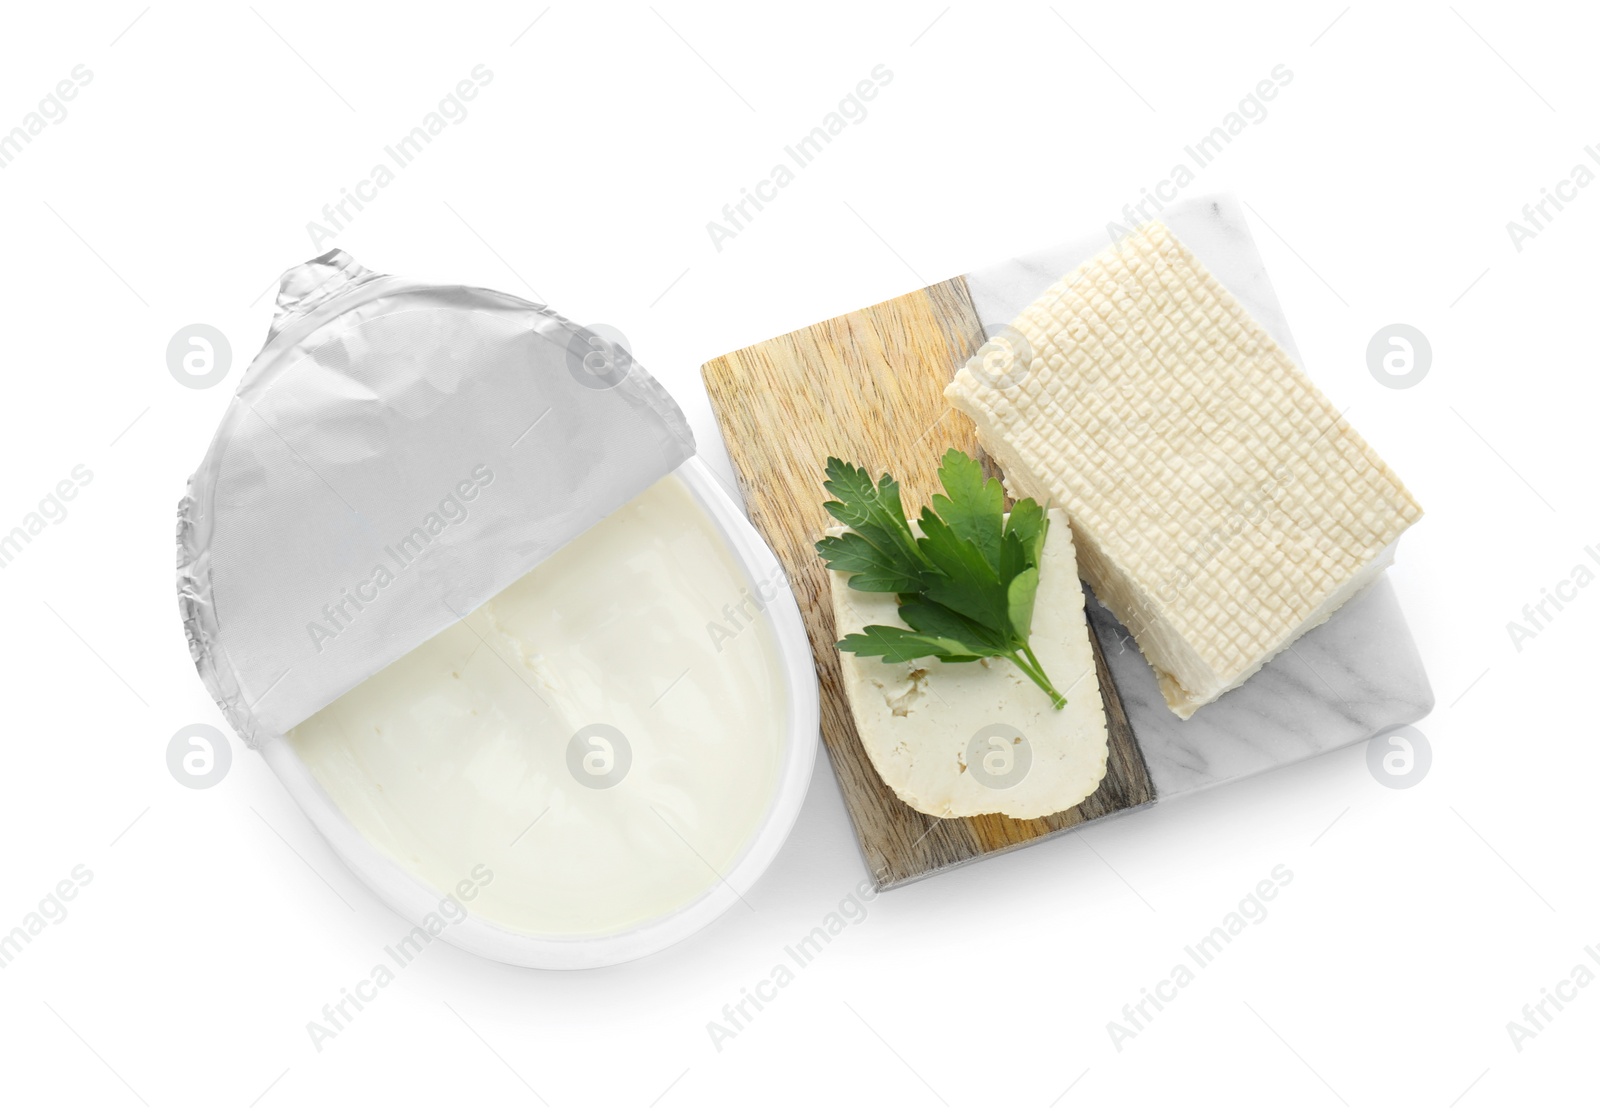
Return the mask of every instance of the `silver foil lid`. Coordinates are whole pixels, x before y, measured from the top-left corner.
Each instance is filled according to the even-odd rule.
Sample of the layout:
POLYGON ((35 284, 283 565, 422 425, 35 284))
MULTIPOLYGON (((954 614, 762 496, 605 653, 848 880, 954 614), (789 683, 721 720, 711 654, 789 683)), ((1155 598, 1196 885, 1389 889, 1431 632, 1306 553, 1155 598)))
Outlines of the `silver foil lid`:
POLYGON ((284 274, 268 342, 248 370, 178 511, 178 586, 183 623, 199 674, 231 724, 252 747, 287 730, 478 606, 694 454, 693 436, 672 397, 622 350, 541 305, 485 289, 424 284, 370 272, 336 250, 284 274))

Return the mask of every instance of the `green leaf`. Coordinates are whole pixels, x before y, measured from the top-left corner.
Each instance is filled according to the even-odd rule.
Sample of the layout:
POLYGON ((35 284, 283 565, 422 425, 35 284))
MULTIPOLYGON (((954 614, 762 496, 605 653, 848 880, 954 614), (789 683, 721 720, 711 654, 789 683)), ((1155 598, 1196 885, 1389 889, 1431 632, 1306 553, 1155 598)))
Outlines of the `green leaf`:
POLYGON ((972 661, 980 656, 971 654, 960 642, 883 625, 869 625, 860 633, 850 634, 836 644, 839 650, 867 657, 880 657, 887 662, 906 662, 925 657, 934 656, 949 662, 972 661))
POLYGON ((926 512, 921 521, 925 536, 922 543, 923 552, 936 571, 926 575, 923 592, 927 597, 952 609, 993 630, 1004 631, 1007 627, 1007 602, 1004 588, 995 569, 991 567, 976 546, 959 538, 950 527, 926 512))
POLYGON ((902 603, 899 609, 900 618, 916 633, 957 641, 976 657, 988 657, 1004 653, 1009 648, 1005 636, 978 624, 945 606, 918 595, 902 603))
POLYGON ((1002 538, 999 580, 1001 585, 1007 588, 1015 577, 1025 570, 1033 567, 1030 552, 1020 537, 1009 532, 1002 538))
POLYGON ((1011 634, 1022 643, 1026 643, 1031 633, 1031 622, 1039 581, 1039 570, 1035 567, 1030 567, 1017 575, 1007 586, 1008 611, 1011 634))
POLYGON ((876 546, 860 534, 846 534, 838 537, 825 537, 815 544, 818 554, 823 557, 829 569, 854 574, 847 582, 852 589, 868 592, 917 593, 922 587, 922 577, 908 575, 890 554, 876 546))
POLYGON ((911 534, 901 502, 897 482, 886 473, 875 487, 867 471, 830 456, 827 465, 827 480, 823 486, 838 499, 824 503, 824 508, 843 525, 854 528, 885 555, 899 571, 909 577, 920 571, 923 564, 916 540, 911 534))
POLYGON ((1030 497, 1015 502, 1006 521, 1006 532, 1017 536, 1024 546, 1029 558, 1029 564, 1036 566, 1040 564, 1048 527, 1048 521, 1043 508, 1030 497))
POLYGON ((992 568, 998 568, 1004 506, 1004 490, 997 479, 985 479, 979 463, 953 447, 945 454, 938 474, 947 494, 934 494, 931 499, 931 510, 949 526, 956 536, 976 547, 992 568))

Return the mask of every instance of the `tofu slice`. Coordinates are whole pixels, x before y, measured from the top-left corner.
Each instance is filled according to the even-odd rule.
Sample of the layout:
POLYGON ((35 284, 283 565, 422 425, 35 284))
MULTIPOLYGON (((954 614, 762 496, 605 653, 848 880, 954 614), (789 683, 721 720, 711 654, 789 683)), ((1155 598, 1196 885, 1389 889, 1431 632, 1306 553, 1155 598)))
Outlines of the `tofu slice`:
MULTIPOLYGON (((1070 526, 1060 510, 1051 510, 1030 643, 1051 681, 1069 699, 1064 709, 1056 710, 1047 695, 1005 658, 947 664, 931 658, 895 664, 841 652, 844 687, 860 737, 879 776, 910 807, 933 817, 961 817, 1000 813, 1020 820, 1047 816, 1075 806, 1093 793, 1105 776, 1108 757, 1107 725, 1091 647, 1070 526)), ((839 638, 873 624, 903 626, 893 594, 859 592, 848 587, 849 574, 830 572, 836 632, 839 638)))
POLYGON ((1060 280, 1024 311, 1013 326, 1025 341, 1025 364, 996 376, 982 351, 957 372, 945 395, 977 424, 981 443, 1003 468, 1009 491, 1066 509, 1076 536, 1085 581, 1131 632, 1156 673, 1169 707, 1183 719, 1231 689, 1366 586, 1391 562, 1398 538, 1423 512, 1404 485, 1264 330, 1159 221, 1145 226, 1060 280))

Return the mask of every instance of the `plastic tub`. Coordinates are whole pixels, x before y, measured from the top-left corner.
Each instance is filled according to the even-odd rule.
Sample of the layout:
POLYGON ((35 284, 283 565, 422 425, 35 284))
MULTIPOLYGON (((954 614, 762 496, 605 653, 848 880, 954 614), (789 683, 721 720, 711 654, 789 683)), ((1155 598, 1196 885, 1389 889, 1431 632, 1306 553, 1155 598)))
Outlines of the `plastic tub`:
MULTIPOLYGON (((469 904, 465 921, 447 927, 438 937, 487 958, 521 966, 548 969, 581 969, 620 963, 649 955, 689 937, 735 905, 769 866, 789 834, 801 808, 814 766, 819 728, 818 689, 810 647, 797 605, 775 556, 703 460, 692 456, 674 472, 715 522, 742 569, 749 588, 780 582, 766 610, 779 653, 786 685, 785 731, 778 776, 763 818, 729 871, 691 901, 670 913, 624 931, 600 936, 536 936, 511 930, 472 914, 469 904)), ((282 784, 351 871, 399 915, 415 925, 437 911, 446 895, 410 873, 360 833, 320 785, 286 739, 279 735, 264 742, 260 751, 282 784)))

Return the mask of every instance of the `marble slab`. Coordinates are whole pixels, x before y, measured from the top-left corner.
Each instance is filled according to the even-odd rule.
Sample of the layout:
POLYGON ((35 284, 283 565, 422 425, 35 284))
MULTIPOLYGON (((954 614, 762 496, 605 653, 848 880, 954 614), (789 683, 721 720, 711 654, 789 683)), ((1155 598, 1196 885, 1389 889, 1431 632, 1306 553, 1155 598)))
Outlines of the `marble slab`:
POLYGON ((1170 711, 1160 693, 1153 673, 1125 627, 1091 595, 1089 615, 1104 648, 1108 664, 1160 801, 1261 773, 1369 739, 1382 731, 1423 718, 1433 707, 1433 693, 1388 576, 1381 576, 1322 625, 1308 632, 1243 684, 1183 721, 1170 711))
MULTIPOLYGON (((1103 643, 1110 668, 1160 800, 1233 781, 1370 739, 1384 729, 1413 722, 1431 711, 1434 695, 1391 584, 1382 576, 1324 624, 1303 636, 1241 686, 1182 721, 1166 707, 1151 670, 1124 627, 1091 596, 1089 614, 1103 643)), ((1302 360, 1250 232, 1242 206, 1232 197, 1196 198, 1167 208, 1159 217, 1259 321, 1302 369, 1315 376, 1302 360)), ((978 318, 987 326, 1007 325, 1048 286, 1111 243, 1110 232, 1102 232, 965 275, 978 318)), ((1406 560, 1403 540, 1398 560, 1406 560)))

